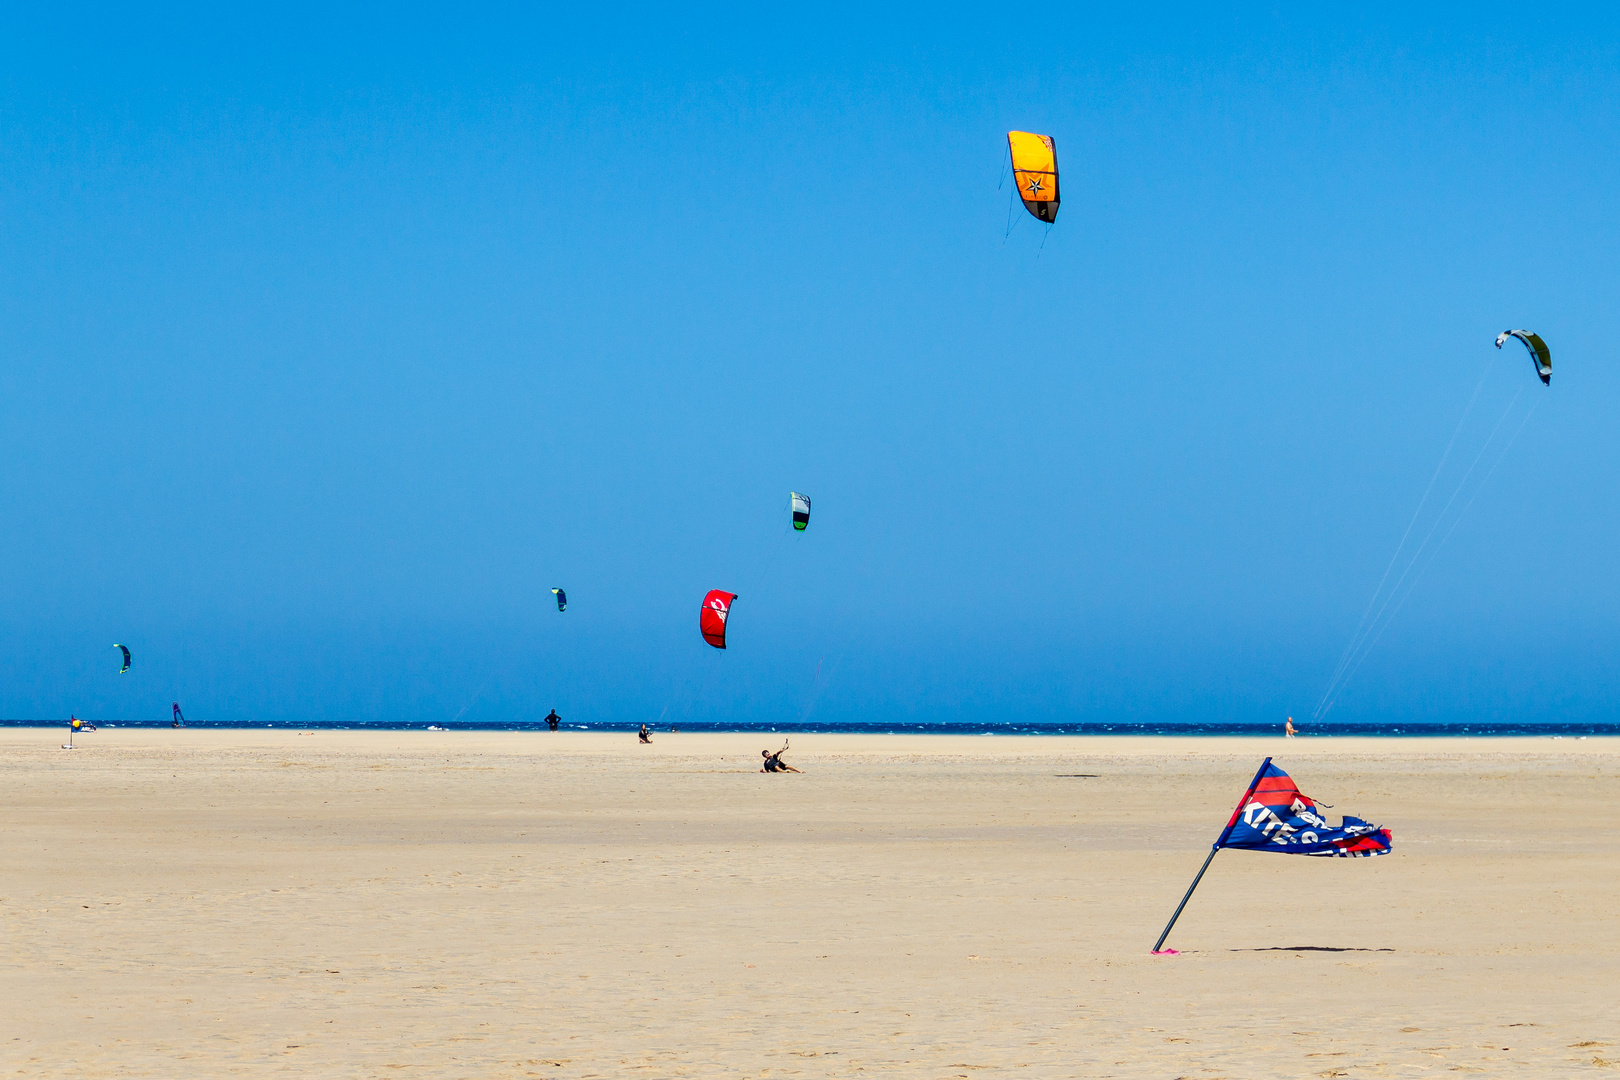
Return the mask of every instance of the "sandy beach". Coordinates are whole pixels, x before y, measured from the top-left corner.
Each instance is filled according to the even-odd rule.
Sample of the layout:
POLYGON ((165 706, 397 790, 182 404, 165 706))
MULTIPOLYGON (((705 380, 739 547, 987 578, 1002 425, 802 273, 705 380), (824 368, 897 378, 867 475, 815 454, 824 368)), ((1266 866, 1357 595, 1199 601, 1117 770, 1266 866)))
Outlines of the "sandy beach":
POLYGON ((660 734, 643 747, 629 734, 102 729, 65 753, 63 729, 0 730, 4 802, 0 1067, 18 1077, 430 1076, 435 1077, 1122 1077, 1603 1076, 1620 1068, 1620 739, 1198 739, 801 735, 788 756, 805 774, 767 777, 756 770, 772 735, 660 734), (1233 851, 1220 853, 1169 941, 1182 955, 1156 958, 1148 951, 1261 758, 1271 753, 1319 801, 1394 829, 1395 852, 1378 860, 1316 859, 1233 851))

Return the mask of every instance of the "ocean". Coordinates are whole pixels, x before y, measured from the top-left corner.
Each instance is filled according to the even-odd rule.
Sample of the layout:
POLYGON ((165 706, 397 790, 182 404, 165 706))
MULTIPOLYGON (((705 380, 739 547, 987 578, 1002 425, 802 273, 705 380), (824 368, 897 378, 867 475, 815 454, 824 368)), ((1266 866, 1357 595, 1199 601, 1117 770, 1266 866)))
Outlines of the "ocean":
MULTIPOLYGON (((801 722, 746 721, 742 722, 693 722, 676 725, 681 732, 930 734, 1028 736, 1282 736, 1282 724, 1221 721, 1199 722, 1115 722, 1093 721, 1055 722, 801 722)), ((1344 736, 1426 737, 1488 737, 1527 736, 1558 737, 1620 736, 1620 722, 1518 723, 1507 721, 1481 721, 1465 723, 1401 723, 1347 722, 1297 725, 1301 735, 1313 738, 1344 736)), ((406 731, 432 728, 459 731, 546 731, 544 720, 443 722, 422 720, 331 721, 263 720, 190 720, 188 728, 406 731)), ((636 731, 643 721, 569 722, 565 717, 560 730, 636 731)), ((106 721, 91 719, 98 727, 167 728, 170 720, 106 721)), ((2 719, 0 727, 66 727, 66 720, 2 719)), ((647 724, 652 731, 668 732, 669 726, 647 724)))

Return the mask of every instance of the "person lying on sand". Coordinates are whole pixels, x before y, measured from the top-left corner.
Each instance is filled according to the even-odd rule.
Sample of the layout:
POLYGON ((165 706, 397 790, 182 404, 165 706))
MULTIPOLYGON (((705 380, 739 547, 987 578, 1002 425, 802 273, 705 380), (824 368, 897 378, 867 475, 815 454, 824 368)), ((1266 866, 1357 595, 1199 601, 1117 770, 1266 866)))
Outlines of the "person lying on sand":
POLYGON ((640 743, 646 744, 651 742, 650 733, 646 725, 642 724, 639 731, 638 736, 640 743))
POLYGON ((774 753, 767 750, 761 751, 764 762, 761 772, 787 772, 800 773, 800 770, 787 764, 781 760, 782 754, 786 752, 788 746, 784 745, 783 749, 774 753))

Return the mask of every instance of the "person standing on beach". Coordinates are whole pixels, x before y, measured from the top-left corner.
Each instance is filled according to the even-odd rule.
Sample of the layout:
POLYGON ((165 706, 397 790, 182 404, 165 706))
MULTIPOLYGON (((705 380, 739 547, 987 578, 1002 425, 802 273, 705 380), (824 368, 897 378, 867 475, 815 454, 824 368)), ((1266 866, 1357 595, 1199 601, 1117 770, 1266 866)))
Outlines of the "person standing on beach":
POLYGON ((1292 738, 1296 736, 1296 730, 1292 722, 1292 718, 1288 717, 1285 722, 1285 737, 1292 738))
POLYGON ((553 707, 545 719, 549 726, 549 730, 554 731, 558 730, 559 723, 561 718, 553 707))

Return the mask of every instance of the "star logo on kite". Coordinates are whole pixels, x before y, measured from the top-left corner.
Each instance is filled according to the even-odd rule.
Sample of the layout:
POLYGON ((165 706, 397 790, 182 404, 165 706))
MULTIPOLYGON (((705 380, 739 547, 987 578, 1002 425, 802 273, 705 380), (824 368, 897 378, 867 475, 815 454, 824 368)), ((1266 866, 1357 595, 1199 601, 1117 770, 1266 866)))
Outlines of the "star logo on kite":
POLYGON ((1028 189, 1031 195, 1035 195, 1044 189, 1038 178, 1032 178, 1029 183, 1028 189))

